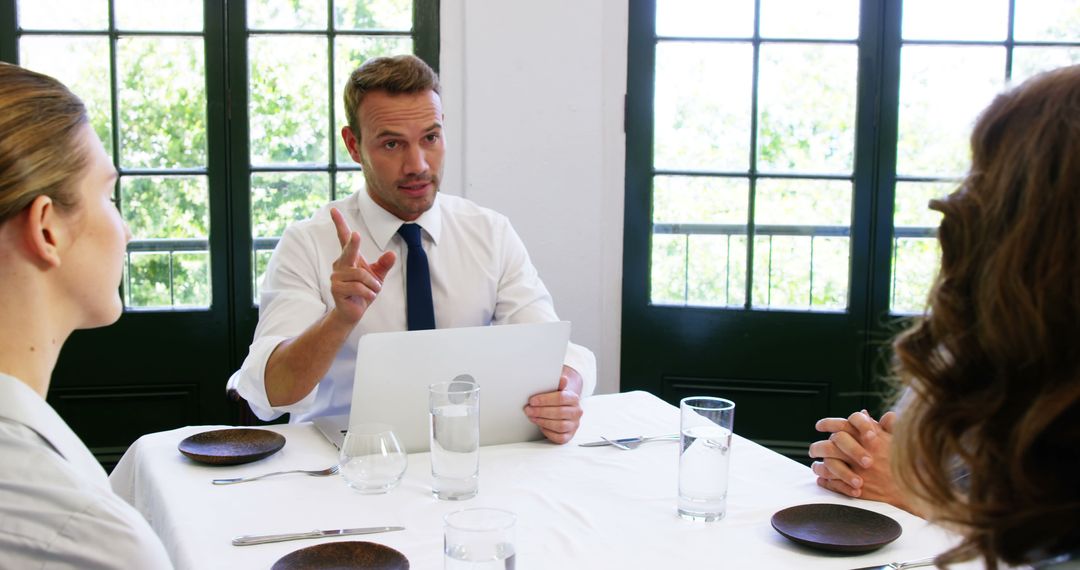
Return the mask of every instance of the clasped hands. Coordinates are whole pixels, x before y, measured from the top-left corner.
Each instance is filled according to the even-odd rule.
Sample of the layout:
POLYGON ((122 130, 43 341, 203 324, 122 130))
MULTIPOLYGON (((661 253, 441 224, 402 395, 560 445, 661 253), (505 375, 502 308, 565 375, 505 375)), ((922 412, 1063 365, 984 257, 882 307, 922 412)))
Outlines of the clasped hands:
MULTIPOLYGON (((383 281, 397 259, 392 251, 385 252, 373 263, 368 263, 360 254, 360 233, 351 230, 343 216, 336 208, 331 208, 330 213, 343 251, 334 263, 331 278, 331 291, 335 305, 334 312, 346 322, 352 324, 358 322, 381 290, 383 281)), ((529 419, 540 428, 544 436, 552 442, 562 444, 568 442, 578 430, 582 413, 580 402, 583 381, 579 373, 571 367, 564 365, 557 390, 532 396, 523 410, 529 419)))
POLYGON ((897 487, 892 475, 890 461, 890 447, 893 427, 896 420, 896 412, 887 412, 877 422, 865 410, 851 414, 848 418, 825 418, 816 422, 816 430, 830 434, 828 439, 816 442, 810 446, 809 455, 817 460, 811 466, 819 486, 852 497, 886 502, 910 512, 911 508, 897 487))

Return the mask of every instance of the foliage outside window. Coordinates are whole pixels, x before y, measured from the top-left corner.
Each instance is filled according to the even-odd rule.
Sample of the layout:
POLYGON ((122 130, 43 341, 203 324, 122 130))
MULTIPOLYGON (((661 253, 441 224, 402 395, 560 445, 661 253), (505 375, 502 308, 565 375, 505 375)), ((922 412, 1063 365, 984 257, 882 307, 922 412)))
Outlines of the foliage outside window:
MULTIPOLYGON (((650 297, 652 304, 727 308, 828 311, 847 310, 851 278, 850 250, 854 184, 858 170, 869 166, 855 164, 859 50, 860 3, 856 0, 811 3, 800 0, 657 0, 656 12, 650 297)), ((907 0, 903 2, 899 107, 890 301, 891 313, 921 312, 939 260, 935 234, 939 216, 926 208, 929 200, 953 191, 969 163, 967 137, 977 112, 1008 83, 1057 66, 1080 62, 1080 5, 1073 0, 907 0)))
MULTIPOLYGON (((225 230, 211 227, 210 194, 225 190, 225 179, 211 181, 208 169, 207 103, 230 105, 229 101, 207 101, 207 43, 203 0, 147 2, 140 0, 15 0, 19 64, 60 78, 87 103, 90 120, 121 174, 117 188, 121 211, 135 238, 129 246, 122 290, 127 310, 204 309, 211 305, 211 233, 225 230)), ((256 289, 275 243, 288 223, 307 217, 329 200, 350 194, 363 179, 339 141, 338 129, 345 123, 340 101, 343 83, 352 69, 368 57, 413 52, 413 0, 251 0, 246 3, 247 37, 235 40, 245 45, 249 136, 228 150, 248 149, 252 274, 256 289)), ((225 53, 229 66, 242 61, 225 53)))

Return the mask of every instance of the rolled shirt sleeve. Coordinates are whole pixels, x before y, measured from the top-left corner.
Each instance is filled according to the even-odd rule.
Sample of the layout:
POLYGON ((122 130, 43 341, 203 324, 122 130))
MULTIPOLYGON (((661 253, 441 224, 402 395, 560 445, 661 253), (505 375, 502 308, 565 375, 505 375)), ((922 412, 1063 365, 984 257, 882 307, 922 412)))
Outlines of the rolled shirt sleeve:
POLYGON ((281 342, 297 336, 325 315, 330 308, 322 298, 320 279, 329 280, 328 268, 319 267, 320 258, 318 244, 313 240, 311 232, 302 232, 294 225, 287 229, 272 254, 260 292, 260 316, 249 353, 243 364, 230 380, 230 384, 248 403, 255 415, 265 421, 274 419, 285 413, 299 413, 309 410, 315 402, 319 389, 318 385, 300 401, 286 406, 273 406, 269 403, 264 381, 266 365, 270 356, 281 342))

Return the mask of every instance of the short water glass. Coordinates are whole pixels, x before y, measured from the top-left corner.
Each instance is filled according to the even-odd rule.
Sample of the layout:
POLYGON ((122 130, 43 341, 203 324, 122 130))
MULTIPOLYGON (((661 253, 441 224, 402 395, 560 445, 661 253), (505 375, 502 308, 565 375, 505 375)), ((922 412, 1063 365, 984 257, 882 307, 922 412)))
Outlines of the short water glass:
POLYGON ((691 397, 680 400, 680 441, 678 515, 685 519, 700 521, 716 521, 725 517, 728 486, 730 456, 735 404, 729 400, 712 397, 691 397))
POLYGON ((516 516, 509 511, 491 508, 474 508, 452 512, 444 517, 444 570, 515 570, 515 549, 514 545, 516 516))
POLYGON ((385 493, 397 486, 402 479, 407 467, 407 457, 391 427, 386 424, 369 423, 350 427, 342 445, 339 457, 340 471, 348 485, 361 493, 370 494, 385 493))
POLYGON ((463 500, 473 498, 478 492, 479 460, 479 385, 471 380, 457 380, 429 385, 430 448, 431 469, 433 478, 432 492, 437 498, 445 500, 463 500))

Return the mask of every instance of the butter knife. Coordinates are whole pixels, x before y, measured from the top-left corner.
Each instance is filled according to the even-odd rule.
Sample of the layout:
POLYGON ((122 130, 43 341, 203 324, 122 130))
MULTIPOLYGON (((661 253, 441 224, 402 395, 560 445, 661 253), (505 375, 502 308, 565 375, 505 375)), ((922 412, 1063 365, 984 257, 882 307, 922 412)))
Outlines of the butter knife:
POLYGON ((279 542, 283 541, 340 536, 369 534, 405 530, 402 526, 383 526, 361 528, 322 530, 314 530, 307 532, 270 535, 246 535, 237 537, 232 540, 233 546, 244 546, 279 542))

